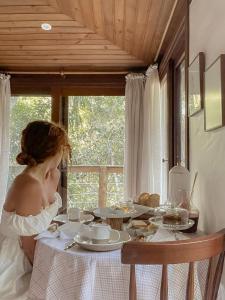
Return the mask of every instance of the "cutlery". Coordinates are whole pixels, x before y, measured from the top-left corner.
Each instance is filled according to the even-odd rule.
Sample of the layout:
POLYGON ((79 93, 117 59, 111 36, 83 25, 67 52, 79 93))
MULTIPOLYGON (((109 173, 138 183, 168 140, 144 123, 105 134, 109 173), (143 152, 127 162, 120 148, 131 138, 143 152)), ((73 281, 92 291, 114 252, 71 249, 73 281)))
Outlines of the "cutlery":
POLYGON ((66 246, 65 246, 64 250, 67 250, 71 248, 76 245, 76 243, 78 242, 74 241, 71 243, 66 246))

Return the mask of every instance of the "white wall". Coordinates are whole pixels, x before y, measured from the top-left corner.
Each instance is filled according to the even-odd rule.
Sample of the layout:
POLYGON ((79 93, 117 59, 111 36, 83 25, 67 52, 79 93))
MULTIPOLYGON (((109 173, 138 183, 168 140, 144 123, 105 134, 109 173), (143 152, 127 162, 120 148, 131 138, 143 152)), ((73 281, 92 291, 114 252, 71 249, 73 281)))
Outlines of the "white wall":
MULTIPOLYGON (((192 174, 198 170, 198 176, 196 190, 194 195, 194 199, 200 208, 200 227, 208 232, 212 232, 221 228, 225 227, 225 127, 209 132, 204 132, 204 116, 203 111, 190 119, 190 167, 192 174)), ((225 0, 192 0, 190 8, 190 63, 199 52, 204 52, 206 59, 206 67, 212 63, 219 55, 225 53, 225 0)))
MULTIPOLYGON (((190 118, 190 167, 193 179, 194 172, 198 170, 198 176, 196 189, 194 195, 194 201, 200 209, 200 228, 208 232, 213 232, 225 227, 225 127, 209 132, 204 132, 204 116, 203 111, 198 114, 190 118)), ((206 67, 210 65, 220 54, 225 54, 225 0, 192 0, 190 8, 190 63, 199 52, 204 52, 206 59, 206 67)), ((225 271, 222 283, 225 285, 225 271)))

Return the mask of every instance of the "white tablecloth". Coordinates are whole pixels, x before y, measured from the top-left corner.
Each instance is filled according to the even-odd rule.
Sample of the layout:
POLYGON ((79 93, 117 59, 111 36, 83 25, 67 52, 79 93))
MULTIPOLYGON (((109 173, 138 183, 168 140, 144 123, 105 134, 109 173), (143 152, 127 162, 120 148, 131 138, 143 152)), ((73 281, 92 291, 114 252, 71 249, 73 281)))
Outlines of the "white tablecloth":
MULTIPOLYGON (((77 246, 64 252, 65 240, 49 239, 44 238, 38 241, 36 250, 32 276, 30 286, 29 299, 58 300, 128 300, 129 282, 129 265, 121 265, 121 254, 120 250, 108 252, 92 252, 83 250, 77 246)), ((145 266, 137 265, 136 271, 138 300, 150 300, 159 299, 160 292, 161 272, 161 266, 145 266)), ((169 300, 180 300, 185 299, 185 289, 188 270, 188 265, 185 264, 181 265, 174 265, 169 266, 168 274, 169 278, 169 300)), ((206 264, 202 263, 198 268, 196 279, 195 292, 195 299, 198 300, 202 299, 200 289, 206 269, 206 264)), ((158 232, 158 238, 156 237, 155 241, 161 239, 162 232, 158 232)))

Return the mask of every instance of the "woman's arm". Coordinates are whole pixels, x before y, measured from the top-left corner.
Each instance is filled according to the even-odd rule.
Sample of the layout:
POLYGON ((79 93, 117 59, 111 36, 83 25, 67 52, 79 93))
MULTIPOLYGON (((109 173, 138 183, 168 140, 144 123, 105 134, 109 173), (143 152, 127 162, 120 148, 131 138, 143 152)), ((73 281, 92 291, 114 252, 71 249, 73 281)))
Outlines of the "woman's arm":
POLYGON ((20 237, 21 243, 22 244, 22 248, 26 256, 31 264, 33 265, 34 255, 36 243, 36 240, 34 240, 34 236, 23 236, 25 237, 20 237))
MULTIPOLYGON (((40 213, 42 209, 43 205, 42 194, 42 190, 40 186, 37 182, 30 182, 23 185, 22 189, 18 190, 16 205, 15 210, 18 215, 23 216, 36 215, 40 213)), ((31 264, 33 264, 34 255, 36 243, 36 240, 34 240, 34 236, 20 236, 22 248, 24 252, 31 264)))

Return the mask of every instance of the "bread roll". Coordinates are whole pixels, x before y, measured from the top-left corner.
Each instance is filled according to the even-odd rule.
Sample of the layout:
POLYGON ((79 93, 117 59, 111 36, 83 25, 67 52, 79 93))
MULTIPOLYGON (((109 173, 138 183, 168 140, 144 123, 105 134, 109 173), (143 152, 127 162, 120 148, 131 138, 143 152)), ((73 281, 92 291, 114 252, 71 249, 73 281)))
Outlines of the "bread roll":
POLYGON ((145 192, 145 193, 140 194, 138 198, 138 204, 143 205, 145 205, 146 200, 148 200, 148 199, 150 195, 150 194, 145 192))
POLYGON ((138 204, 150 207, 158 207, 160 202, 160 196, 157 194, 151 194, 151 195, 148 193, 142 193, 138 198, 138 204))
POLYGON ((147 200, 145 201, 145 205, 151 207, 153 207, 154 208, 159 206, 160 202, 160 196, 157 194, 151 194, 147 200))

